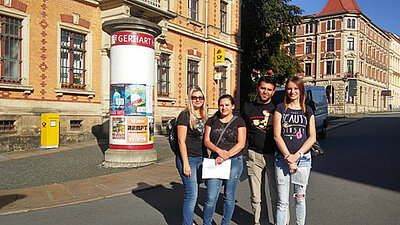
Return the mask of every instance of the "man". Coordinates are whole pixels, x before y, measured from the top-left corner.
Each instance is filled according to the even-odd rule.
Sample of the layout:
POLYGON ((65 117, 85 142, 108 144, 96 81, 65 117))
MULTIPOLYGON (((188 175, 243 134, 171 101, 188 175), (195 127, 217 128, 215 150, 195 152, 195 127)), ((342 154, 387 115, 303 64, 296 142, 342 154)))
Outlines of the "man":
POLYGON ((247 128, 248 150, 248 156, 246 162, 251 193, 251 203, 254 216, 254 224, 256 225, 260 224, 260 219, 262 204, 266 204, 261 201, 265 199, 265 190, 261 190, 265 183, 265 172, 267 175, 271 199, 271 203, 269 204, 272 208, 274 221, 276 221, 276 200, 277 198, 274 165, 275 152, 276 146, 273 137, 273 114, 275 110, 275 106, 271 99, 274 94, 276 84, 271 77, 262 76, 258 81, 256 90, 257 96, 256 100, 250 103, 246 103, 242 112, 242 118, 245 120, 247 128))

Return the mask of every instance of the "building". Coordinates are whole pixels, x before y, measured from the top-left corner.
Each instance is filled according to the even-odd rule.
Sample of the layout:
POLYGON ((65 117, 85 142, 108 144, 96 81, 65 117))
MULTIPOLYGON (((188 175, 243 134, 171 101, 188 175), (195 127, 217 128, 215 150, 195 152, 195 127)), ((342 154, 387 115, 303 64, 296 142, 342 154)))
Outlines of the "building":
POLYGON ((390 37, 389 52, 389 90, 391 91, 391 95, 389 99, 389 103, 390 109, 400 109, 400 38, 398 35, 391 33, 387 32, 390 37))
POLYGON ((319 13, 305 16, 303 24, 295 28, 296 36, 295 41, 289 46, 289 53, 299 58, 303 71, 302 75, 306 84, 322 86, 326 88, 331 113, 353 113, 386 110, 388 106, 389 70, 389 48, 390 38, 388 34, 377 26, 361 10, 355 0, 328 0, 324 8, 319 13))
MULTIPOLYGON (((217 109, 217 100, 220 95, 225 93, 233 95, 239 102, 240 46, 240 1, 230 0, 210 0, 206 1, 198 0, 179 1, 157 0, 152 1, 130 0, 117 1, 107 0, 99 0, 102 11, 102 22, 112 19, 131 16, 143 18, 162 26, 162 34, 157 38, 156 47, 156 60, 157 64, 155 74, 156 105, 155 110, 155 126, 156 132, 162 132, 165 128, 166 121, 176 116, 186 107, 188 90, 194 86, 200 86, 205 93, 207 102, 211 113, 217 109), (215 63, 215 55, 218 50, 223 53, 225 60, 221 63, 215 63)), ((108 76, 107 66, 107 52, 109 48, 108 35, 103 32, 103 66, 104 78, 108 76)))
POLYGON ((0 151, 13 151, 38 147, 40 143, 41 115, 45 113, 58 113, 60 117, 60 144, 95 139, 97 134, 105 134, 100 138, 106 138, 108 122, 110 98, 110 36, 102 30, 102 24, 109 20, 133 16, 155 23, 162 27, 162 33, 156 40, 155 75, 155 122, 156 132, 162 131, 166 121, 175 116, 185 107, 188 89, 194 86, 200 86, 206 93, 206 99, 211 112, 217 109, 217 98, 224 93, 230 93, 239 101, 240 26, 240 1, 232 0, 191 0, 185 1, 162 0, 0 0, 1 34, 1 48, 2 60, 0 64, 0 151), (221 62, 215 62, 217 53, 221 62))
POLYGON ((90 0, 83 1, 45 0, 4 0, 0 2, 1 34, 1 52, 0 99, 0 151, 13 151, 40 146, 41 113, 58 113, 60 117, 60 137, 61 143, 81 141, 95 138, 92 134, 92 128, 96 125, 103 123, 102 97, 101 62, 99 51, 101 47, 101 12, 96 1, 90 0))

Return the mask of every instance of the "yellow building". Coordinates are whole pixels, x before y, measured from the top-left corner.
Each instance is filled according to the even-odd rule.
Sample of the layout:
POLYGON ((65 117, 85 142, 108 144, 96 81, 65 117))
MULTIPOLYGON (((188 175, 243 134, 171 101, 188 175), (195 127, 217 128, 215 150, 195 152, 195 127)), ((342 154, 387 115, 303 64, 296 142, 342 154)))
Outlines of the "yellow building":
POLYGON ((389 103, 390 109, 396 109, 396 110, 400 109, 400 38, 397 34, 388 33, 390 37, 389 52, 389 90, 391 91, 391 95, 389 99, 389 103))
POLYGON ((99 51, 101 47, 101 12, 97 2, 92 0, 71 1, 61 0, 5 0, 0 2, 1 34, 1 50, 0 101, 0 151, 12 151, 40 146, 40 116, 44 113, 58 113, 60 117, 60 125, 61 143, 93 139, 92 130, 93 126, 101 124, 104 113, 102 109, 101 62, 99 51))

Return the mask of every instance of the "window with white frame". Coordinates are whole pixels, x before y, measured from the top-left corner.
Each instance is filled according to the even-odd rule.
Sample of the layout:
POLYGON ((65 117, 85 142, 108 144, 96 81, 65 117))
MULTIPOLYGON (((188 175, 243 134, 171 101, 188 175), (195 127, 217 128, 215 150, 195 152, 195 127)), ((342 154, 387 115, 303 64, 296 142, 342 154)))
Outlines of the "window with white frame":
POLYGON ((60 72, 61 86, 65 88, 70 88, 85 89, 85 71, 86 73, 85 64, 85 56, 86 52, 85 47, 85 37, 86 35, 64 29, 61 29, 60 56, 60 72))
POLYGON ((194 60, 190 60, 189 58, 187 66, 187 93, 194 87, 198 86, 198 82, 199 66, 199 62, 194 60))
POLYGON ((21 55, 21 48, 22 38, 21 34, 22 24, 22 20, 8 16, 0 15, 1 25, 1 71, 0 82, 7 83, 20 83, 21 79, 21 62, 22 64, 21 55))
POLYGON ((198 21, 198 0, 188 0, 188 17, 193 20, 198 21))
POLYGON ((354 61, 352 60, 347 60, 347 70, 348 76, 352 76, 354 71, 354 61))
POLYGON ((311 54, 312 52, 312 42, 310 41, 311 42, 306 42, 306 54, 311 54))
POLYGON ((327 61, 326 64, 326 74, 331 75, 335 74, 334 73, 334 61, 327 61))
POLYGON ((312 74, 311 69, 311 63, 305 63, 305 76, 311 76, 311 72, 312 74))
POLYGON ((334 51, 334 39, 328 39, 327 42, 327 51, 334 51))
POLYGON ((223 1, 221 1, 220 12, 220 23, 221 31, 223 32, 227 32, 227 11, 228 3, 227 3, 223 1))
POLYGON ((354 38, 350 37, 347 39, 347 49, 350 50, 354 50, 354 38))
POLYGON ((332 30, 333 30, 337 29, 335 27, 335 20, 333 20, 331 21, 332 25, 332 30))
POLYGON ((216 68, 217 73, 220 73, 221 75, 221 79, 219 79, 219 96, 221 96, 227 93, 227 80, 226 67, 220 67, 216 68))
POLYGON ((163 96, 168 97, 169 95, 169 82, 170 84, 169 77, 169 71, 170 67, 169 64, 170 58, 169 54, 161 53, 161 55, 157 62, 157 86, 158 96, 163 96))

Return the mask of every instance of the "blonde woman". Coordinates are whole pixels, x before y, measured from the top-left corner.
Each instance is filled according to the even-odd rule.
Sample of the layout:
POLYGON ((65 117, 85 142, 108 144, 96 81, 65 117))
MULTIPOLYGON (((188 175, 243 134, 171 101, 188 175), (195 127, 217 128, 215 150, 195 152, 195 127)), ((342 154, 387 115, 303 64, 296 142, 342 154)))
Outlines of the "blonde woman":
POLYGON ((197 201, 199 180, 197 176, 206 151, 203 144, 203 136, 205 127, 204 125, 207 118, 207 108, 203 91, 198 87, 194 87, 189 93, 187 105, 186 109, 179 114, 177 121, 177 129, 179 148, 179 153, 176 157, 176 166, 182 179, 184 190, 184 199, 182 212, 183 216, 182 225, 193 225, 193 219, 194 209, 197 201))
POLYGON ((285 88, 285 95, 284 102, 278 105, 274 114, 274 138, 279 150, 276 154, 275 163, 275 170, 277 189, 277 204, 276 225, 286 225, 287 215, 289 205, 290 182, 294 184, 294 193, 296 217, 296 225, 304 225, 306 216, 306 192, 311 166, 311 155, 309 151, 310 147, 314 144, 316 140, 315 119, 311 108, 305 105, 305 89, 302 81, 299 77, 295 76, 287 80, 285 88), (307 114, 311 115, 308 121, 307 114))

